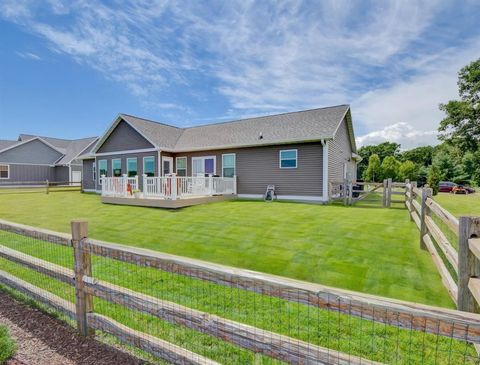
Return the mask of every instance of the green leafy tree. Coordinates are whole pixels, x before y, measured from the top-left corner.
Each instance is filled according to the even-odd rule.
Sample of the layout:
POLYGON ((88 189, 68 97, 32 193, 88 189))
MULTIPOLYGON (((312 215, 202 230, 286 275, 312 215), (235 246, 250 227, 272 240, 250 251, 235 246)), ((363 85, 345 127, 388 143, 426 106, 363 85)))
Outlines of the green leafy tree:
POLYGON ((427 182, 428 177, 428 173, 429 167, 421 166, 419 169, 417 178, 416 179, 418 185, 421 186, 425 185, 427 182))
POLYGON ((432 164, 432 160, 434 149, 434 147, 430 146, 423 146, 421 147, 413 148, 413 149, 402 152, 400 156, 400 161, 407 161, 409 160, 418 165, 419 167, 422 166, 428 167, 432 164))
POLYGON ((418 176, 419 169, 417 165, 413 162, 409 160, 407 160, 400 164, 398 172, 398 176, 399 180, 403 181, 407 179, 411 181, 416 181, 418 176))
POLYGON ((478 151, 480 140, 480 59, 474 61, 460 70, 458 82, 460 100, 452 100, 445 104, 440 104, 440 109, 445 112, 446 116, 441 122, 439 127, 440 139, 459 146, 463 150, 473 152, 478 151))
POLYGON ((379 156, 376 154, 374 154, 369 157, 368 162, 368 166, 366 170, 364 172, 362 176, 363 180, 367 181, 372 182, 380 181, 382 173, 381 168, 381 164, 379 156))
POLYGON ((455 162, 451 155, 447 151, 443 150, 435 154, 432 165, 436 167, 440 176, 441 180, 453 180, 456 174, 455 167, 455 162))
POLYGON ((437 196, 439 183, 442 179, 440 170, 437 166, 433 165, 428 169, 428 176, 427 180, 428 184, 433 190, 433 194, 437 196))
POLYGON ((400 144, 392 142, 385 142, 377 145, 370 145, 359 148, 358 153, 362 158, 363 160, 357 165, 358 169, 358 176, 363 176, 364 171, 367 169, 369 161, 370 156, 375 154, 379 156, 381 162, 386 156, 399 156, 400 144))
POLYGON ((394 156, 388 156, 383 159, 381 166, 382 176, 383 179, 391 178, 394 181, 398 179, 399 175, 399 171, 400 163, 394 156))

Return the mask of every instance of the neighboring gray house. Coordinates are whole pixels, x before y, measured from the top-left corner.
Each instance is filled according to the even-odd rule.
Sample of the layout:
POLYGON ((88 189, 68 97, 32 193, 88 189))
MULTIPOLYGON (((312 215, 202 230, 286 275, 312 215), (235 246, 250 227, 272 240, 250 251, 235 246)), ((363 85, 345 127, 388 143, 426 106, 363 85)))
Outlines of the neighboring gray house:
POLYGON ((87 191, 101 192, 100 176, 142 175, 161 176, 172 173, 182 176, 195 176, 202 174, 237 177, 237 192, 240 197, 261 198, 269 184, 275 185, 279 199, 328 201, 329 182, 342 180, 347 177, 356 180, 356 164, 359 158, 356 149, 350 109, 348 105, 329 107, 185 128, 180 128, 124 114, 120 114, 91 150, 81 157, 83 161, 83 188, 87 191))
POLYGON ((78 182, 82 181, 82 162, 77 157, 82 154, 97 141, 97 137, 74 140, 69 140, 23 134, 21 134, 17 141, 4 140, 0 140, 0 183, 4 185, 19 183, 35 183, 42 182, 47 180, 52 181, 65 182, 69 181, 78 182))

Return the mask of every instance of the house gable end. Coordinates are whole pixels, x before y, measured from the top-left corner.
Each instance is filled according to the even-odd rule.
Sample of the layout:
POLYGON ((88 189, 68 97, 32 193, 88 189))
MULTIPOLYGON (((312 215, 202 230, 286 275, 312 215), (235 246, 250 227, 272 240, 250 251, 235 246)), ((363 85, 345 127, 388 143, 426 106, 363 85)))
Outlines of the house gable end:
POLYGON ((39 139, 32 139, 8 149, 0 153, 0 162, 11 163, 41 164, 52 165, 64 155, 39 139))
POLYGON ((129 124, 123 120, 120 120, 119 122, 105 139, 101 145, 96 148, 96 153, 106 153, 122 151, 147 149, 156 147, 129 124))

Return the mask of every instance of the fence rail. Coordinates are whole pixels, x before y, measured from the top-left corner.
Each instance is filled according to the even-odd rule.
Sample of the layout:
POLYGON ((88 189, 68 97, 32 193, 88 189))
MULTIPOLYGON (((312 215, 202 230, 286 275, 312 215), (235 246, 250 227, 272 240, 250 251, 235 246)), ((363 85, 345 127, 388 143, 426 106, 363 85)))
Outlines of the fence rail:
POLYGON ((8 193, 29 192, 33 192, 44 193, 49 194, 50 192, 69 191, 81 191, 82 187, 82 182, 62 181, 54 181, 44 180, 42 181, 0 181, 0 193, 8 193))

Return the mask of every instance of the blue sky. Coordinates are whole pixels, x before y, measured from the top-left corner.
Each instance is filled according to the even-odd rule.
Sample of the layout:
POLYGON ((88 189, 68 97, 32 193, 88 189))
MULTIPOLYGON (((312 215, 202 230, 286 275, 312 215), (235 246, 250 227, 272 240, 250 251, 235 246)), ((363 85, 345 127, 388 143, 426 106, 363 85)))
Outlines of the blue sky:
POLYGON ((346 103, 351 104, 358 144, 376 143, 387 139, 399 142, 406 148, 436 142, 435 130, 442 117, 437 104, 457 97, 456 79, 459 68, 480 56, 480 2, 476 1, 287 1, 281 2, 259 1, 114 1, 58 1, 0 0, 0 31, 2 43, 0 50, 0 139, 15 139, 20 132, 69 138, 83 137, 101 134, 118 113, 123 112, 181 126, 187 126, 346 103))

